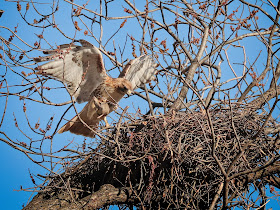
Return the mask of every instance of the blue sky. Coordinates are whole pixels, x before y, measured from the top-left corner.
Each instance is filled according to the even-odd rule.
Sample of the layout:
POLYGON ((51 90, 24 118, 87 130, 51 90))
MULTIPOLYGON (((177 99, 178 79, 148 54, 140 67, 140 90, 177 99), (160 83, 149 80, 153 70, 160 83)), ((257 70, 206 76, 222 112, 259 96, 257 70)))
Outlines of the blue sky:
MULTIPOLYGON (((45 170, 35 164, 23 154, 0 141, 0 153, 1 163, 0 184, 1 188, 0 205, 0 209, 20 209, 28 200, 32 193, 14 191, 20 189, 20 185, 24 188, 28 188, 33 186, 29 173, 35 174, 46 174, 45 170)), ((4 10, 5 12, 0 19, 0 25, 13 28, 18 25, 17 31, 19 36, 29 44, 33 45, 38 39, 36 34, 42 33, 42 29, 34 29, 23 22, 16 8, 16 3, 0 0, 0 9, 4 10)), ((14 116, 19 120, 21 128, 28 133, 32 134, 25 119, 24 113, 22 111, 23 101, 19 101, 17 97, 9 97, 8 102, 9 107, 5 119, 5 123, 1 129, 5 130, 11 137, 24 142, 24 138, 14 126, 14 116)), ((66 110, 68 106, 58 107, 46 106, 29 101, 25 101, 27 109, 27 114, 31 120, 30 124, 34 124, 39 121, 42 127, 46 126, 50 116, 54 116, 54 125, 58 122, 62 113, 66 110)), ((67 36, 73 37, 75 32, 70 16, 71 6, 62 2, 62 6, 60 6, 60 14, 66 15, 57 16, 56 23, 67 36)), ((132 112, 140 106, 143 114, 147 111, 147 103, 137 97, 133 96, 120 102, 120 106, 123 107, 128 103, 130 104, 129 112, 132 112)), ((61 148, 70 141, 81 142, 84 138, 66 133, 54 137, 53 142, 56 149, 61 148)), ((51 44, 54 46, 55 44, 59 45, 65 43, 69 43, 69 41, 54 29, 50 28, 44 32, 44 36, 52 40, 51 44)), ((113 23, 104 21, 104 30, 103 34, 104 40, 108 39, 119 27, 122 20, 117 20, 113 23)), ((120 30, 117 35, 118 41, 116 44, 122 46, 126 43, 127 47, 131 48, 131 43, 126 30, 120 30)), ((47 92, 46 90, 46 96, 55 102, 62 102, 70 99, 65 94, 62 98, 59 90, 47 92)), ((131 29, 129 34, 136 38, 141 36, 135 28, 135 21, 129 18, 125 26, 131 29)), ((247 50, 251 57, 257 57, 258 53, 255 49, 253 38, 248 44, 247 50)), ((233 62, 240 62, 242 54, 242 49, 237 49, 230 57, 233 62)), ((22 82, 20 78, 11 73, 7 78, 9 78, 9 85, 15 84, 22 82)), ((123 11, 123 7, 119 3, 114 9, 109 11, 110 16, 118 15, 118 11, 123 11)), ((46 13, 51 11, 49 4, 38 6, 46 13)), ((2 28, 1 31, 1 36, 8 37, 11 33, 2 28)), ((104 58, 108 70, 112 65, 108 58, 104 58)), ((113 52, 113 40, 108 43, 108 50, 113 52)), ((66 118, 70 119, 74 114, 73 110, 67 113, 66 118)), ((84 38, 83 31, 77 33, 77 39, 84 38)), ((45 85, 55 86, 60 83, 50 81, 45 85)), ((21 47, 26 47, 19 40, 14 41, 21 47)), ((160 38, 164 38, 165 34, 160 32, 156 35, 160 38)), ((0 101, 1 105, 0 110, 3 109, 4 100, 1 97, 0 101)), ((38 17, 27 15, 28 20, 32 20, 38 17)), ((232 74, 227 66, 224 67, 228 72, 228 78, 232 74)), ((117 76, 118 71, 110 72, 111 76, 117 76)), ((31 52, 30 56, 37 56, 39 52, 31 52)), ((126 53, 124 57, 132 59, 131 54, 126 53)), ((43 42, 42 48, 50 48, 47 44, 43 42)), ((260 20, 260 24, 265 25, 265 20, 260 20)), ((98 6, 92 5, 93 10, 98 9, 98 6)), ((93 39, 89 39, 93 44, 97 43, 93 39)), ((76 105, 81 110, 84 105, 76 105)), ((277 202, 273 202, 272 206, 278 206, 277 202)), ((23 12, 26 4, 22 3, 23 12)), ((237 72, 242 72, 242 66, 237 72)), ((50 142, 46 142, 45 148, 50 142)), ((262 66, 258 67, 261 71, 262 66)), ((34 138, 40 138, 39 135, 34 138)), ((21 72, 22 68, 17 71, 21 72)), ((263 62, 262 58, 259 62, 263 62)), ((224 80, 228 79, 225 76, 224 80)))
MULTIPOLYGON (((0 146, 1 150, 0 154, 1 164, 0 182, 1 188, 0 205, 0 209, 21 209, 22 205, 26 203, 26 202, 32 194, 27 192, 18 192, 14 190, 20 190, 20 186, 27 187, 33 186, 29 175, 28 168, 32 171, 43 171, 38 167, 23 154, 17 151, 8 145, 0 141, 0 146)), ((12 28, 16 26, 20 19, 20 17, 16 9, 16 3, 11 3, 5 2, 1 0, 0 9, 5 11, 0 20, 0 25, 12 28)), ((5 129, 10 129, 12 133, 15 129, 12 124, 13 120, 12 121, 10 113, 7 117, 10 122, 5 129)), ((28 36, 28 31, 23 32, 23 27, 19 27, 22 34, 26 33, 28 36)), ((1 33, 6 33, 7 31, 1 29, 1 33)), ((1 100, 1 106, 3 106, 3 100, 1 100)), ((10 104, 12 107, 12 100, 10 104)), ((3 71, 3 69, 0 70, 3 71)))

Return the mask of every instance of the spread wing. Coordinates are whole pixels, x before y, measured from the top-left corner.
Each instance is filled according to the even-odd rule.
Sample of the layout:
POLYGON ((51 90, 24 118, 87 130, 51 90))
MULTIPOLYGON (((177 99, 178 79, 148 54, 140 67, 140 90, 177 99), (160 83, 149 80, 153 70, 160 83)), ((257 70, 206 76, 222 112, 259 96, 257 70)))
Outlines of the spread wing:
POLYGON ((119 76, 124 78, 131 82, 132 86, 133 91, 134 90, 143 85, 154 79, 156 71, 156 67, 157 65, 154 60, 150 55, 143 55, 131 61, 125 66, 125 68, 124 69, 119 76))
POLYGON ((103 64, 102 55, 98 48, 84 40, 80 40, 81 46, 70 44, 66 44, 62 45, 56 50, 50 50, 43 53, 51 55, 44 57, 33 58, 36 62, 51 61, 36 68, 38 70, 38 74, 48 75, 66 84, 68 90, 71 96, 74 96, 79 103, 90 100, 92 92, 102 83, 106 80, 107 76, 106 71, 103 64))

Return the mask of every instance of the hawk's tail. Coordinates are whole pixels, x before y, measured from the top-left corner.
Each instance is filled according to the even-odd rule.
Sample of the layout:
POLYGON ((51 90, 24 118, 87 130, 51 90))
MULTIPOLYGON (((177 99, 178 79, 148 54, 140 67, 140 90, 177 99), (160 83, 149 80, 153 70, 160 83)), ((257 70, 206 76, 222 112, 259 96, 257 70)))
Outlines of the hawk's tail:
POLYGON ((90 107, 89 102, 83 109, 80 113, 73 118, 58 130, 58 133, 62 133, 68 131, 75 134, 93 138, 95 136, 95 132, 94 132, 97 128, 99 124, 100 121, 104 119, 104 117, 98 118, 97 108, 95 107, 90 107))

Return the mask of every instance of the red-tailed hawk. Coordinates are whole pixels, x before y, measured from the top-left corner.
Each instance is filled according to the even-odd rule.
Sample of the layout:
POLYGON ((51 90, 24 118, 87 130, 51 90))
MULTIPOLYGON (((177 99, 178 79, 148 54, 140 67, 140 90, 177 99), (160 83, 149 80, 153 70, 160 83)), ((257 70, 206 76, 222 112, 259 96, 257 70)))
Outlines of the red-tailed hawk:
POLYGON ((81 112, 59 129, 57 133, 62 133, 68 131, 80 135, 92 137, 96 134, 92 131, 98 127, 100 121, 104 119, 107 115, 115 109, 117 104, 124 95, 148 82, 153 78, 156 71, 156 65, 151 56, 145 55, 130 61, 124 68, 118 78, 112 78, 107 75, 103 62, 102 55, 99 49, 88 42, 84 40, 79 40, 82 46, 78 46, 73 44, 68 44, 62 45, 56 50, 45 51, 44 54, 50 54, 49 56, 34 58, 35 62, 51 61, 36 68, 38 74, 47 75, 52 77, 64 83, 70 95, 74 97, 78 103, 89 101, 88 102, 81 112))

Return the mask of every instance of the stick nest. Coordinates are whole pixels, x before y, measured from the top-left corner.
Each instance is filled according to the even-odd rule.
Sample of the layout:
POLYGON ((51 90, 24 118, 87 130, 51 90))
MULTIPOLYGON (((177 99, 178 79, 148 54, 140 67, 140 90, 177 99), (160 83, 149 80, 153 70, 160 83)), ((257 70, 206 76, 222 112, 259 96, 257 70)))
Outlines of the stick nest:
POLYGON ((54 178, 44 190, 48 189, 52 193, 59 193, 67 188, 73 191, 77 199, 81 199, 96 191, 104 184, 111 184, 118 188, 125 188, 131 190, 129 202, 136 206, 144 205, 150 208, 182 208, 193 209, 198 207, 202 209, 209 208, 217 192, 220 185, 224 180, 223 170, 232 178, 229 183, 229 195, 235 197, 238 192, 243 191, 248 181, 247 175, 254 169, 265 165, 269 159, 278 154, 279 145, 275 141, 274 134, 265 132, 267 128, 273 128, 273 122, 269 121, 261 132, 260 130, 265 120, 254 111, 253 107, 243 106, 239 104, 225 104, 219 103, 209 108, 207 112, 201 109, 167 114, 158 116, 151 116, 132 121, 126 121, 109 132, 105 136, 109 141, 102 141, 96 149, 92 150, 87 159, 68 169, 58 178, 54 178), (60 181, 62 176, 64 182, 60 181))

